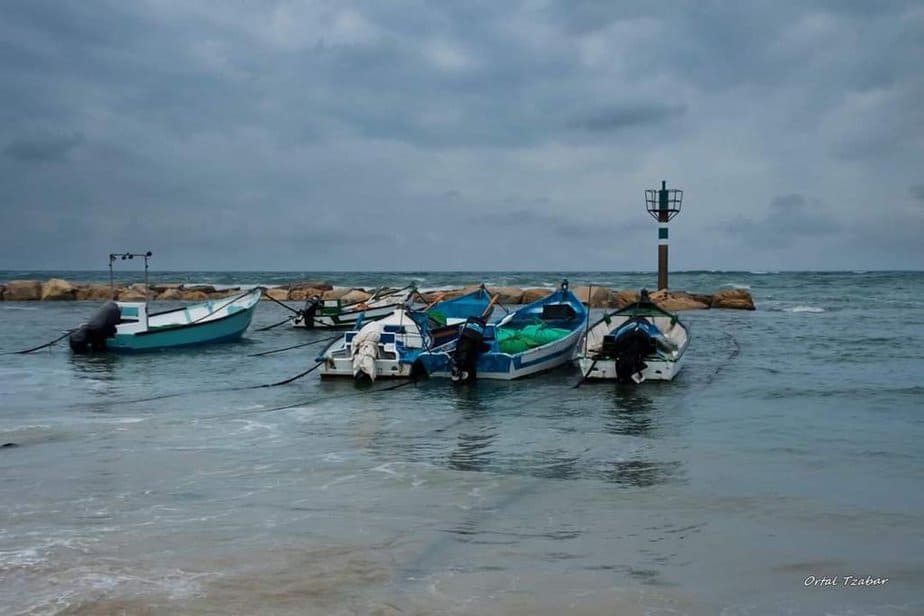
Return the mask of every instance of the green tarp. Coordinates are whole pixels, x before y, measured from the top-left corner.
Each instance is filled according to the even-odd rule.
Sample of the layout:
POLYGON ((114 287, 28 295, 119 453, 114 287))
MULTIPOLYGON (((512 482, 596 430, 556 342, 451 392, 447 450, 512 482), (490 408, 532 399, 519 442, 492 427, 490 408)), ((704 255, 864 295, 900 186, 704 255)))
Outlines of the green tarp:
POLYGON ((518 353, 559 340, 572 332, 568 329, 549 327, 543 324, 536 324, 517 329, 498 328, 495 333, 501 352, 512 354, 518 353))

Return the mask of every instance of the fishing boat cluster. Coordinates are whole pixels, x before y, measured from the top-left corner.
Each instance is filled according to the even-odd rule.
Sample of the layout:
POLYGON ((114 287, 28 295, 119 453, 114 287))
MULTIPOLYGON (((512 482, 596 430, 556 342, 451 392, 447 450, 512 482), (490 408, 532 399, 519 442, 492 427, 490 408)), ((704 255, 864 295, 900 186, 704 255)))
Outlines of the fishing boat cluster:
MULTIPOLYGON (((505 307, 482 285, 463 295, 424 297, 413 285, 402 289, 382 289, 363 300, 325 299, 319 294, 308 296, 299 310, 279 302, 293 313, 277 326, 288 324, 295 328, 342 330, 314 359, 321 377, 339 377, 374 381, 380 378, 447 378, 459 383, 483 379, 516 380, 573 362, 580 367, 584 379, 602 379, 640 383, 646 380, 671 380, 679 371, 690 340, 689 331, 676 314, 659 307, 643 289, 636 300, 591 322, 589 310, 563 280, 556 292, 511 310, 505 307)), ((172 310, 149 312, 147 302, 108 301, 88 322, 70 333, 68 342, 75 353, 103 352, 138 352, 230 341, 243 335, 265 290, 259 287, 225 299, 212 300, 172 310)))

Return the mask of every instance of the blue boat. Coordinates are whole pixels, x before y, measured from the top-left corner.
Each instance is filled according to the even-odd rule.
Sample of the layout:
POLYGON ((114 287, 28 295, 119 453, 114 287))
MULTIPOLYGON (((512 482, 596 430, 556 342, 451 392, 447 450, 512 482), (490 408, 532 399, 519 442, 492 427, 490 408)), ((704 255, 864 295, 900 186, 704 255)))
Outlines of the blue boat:
POLYGON ((423 370, 430 376, 451 378, 455 381, 465 381, 480 378, 510 380, 545 371, 570 362, 588 321, 588 312, 580 300, 569 290, 567 281, 563 281, 559 290, 546 297, 524 306, 508 315, 496 324, 487 324, 484 319, 470 318, 461 326, 459 335, 449 342, 420 354, 418 359, 423 370))
POLYGON ((71 334, 69 343, 75 353, 104 350, 127 353, 179 348, 238 340, 249 326, 263 290, 258 287, 234 297, 209 301, 166 311, 150 313, 146 302, 108 302, 93 316, 89 322, 71 334))
POLYGON ((477 290, 459 297, 434 302, 422 309, 418 309, 402 306, 383 319, 367 323, 336 340, 319 354, 317 361, 322 363, 319 370, 322 377, 351 377, 356 379, 389 377, 408 378, 415 374, 416 360, 420 354, 430 348, 451 342, 459 335, 461 326, 470 318, 487 319, 493 309, 494 301, 482 285, 477 290))

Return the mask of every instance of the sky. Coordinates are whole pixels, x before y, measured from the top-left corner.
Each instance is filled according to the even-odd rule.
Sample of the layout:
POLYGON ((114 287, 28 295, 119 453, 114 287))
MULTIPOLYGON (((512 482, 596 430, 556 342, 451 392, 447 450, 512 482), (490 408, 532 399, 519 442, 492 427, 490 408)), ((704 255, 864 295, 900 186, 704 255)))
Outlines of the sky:
POLYGON ((780 0, 773 2, 617 2, 612 0, 399 2, 207 0, 7 0, 0 5, 0 269, 106 269, 109 251, 153 251, 152 268, 168 270, 654 270, 657 266, 657 225, 645 211, 644 190, 666 183, 684 191, 683 210, 670 224, 672 270, 924 269, 924 6, 921 2, 780 0))

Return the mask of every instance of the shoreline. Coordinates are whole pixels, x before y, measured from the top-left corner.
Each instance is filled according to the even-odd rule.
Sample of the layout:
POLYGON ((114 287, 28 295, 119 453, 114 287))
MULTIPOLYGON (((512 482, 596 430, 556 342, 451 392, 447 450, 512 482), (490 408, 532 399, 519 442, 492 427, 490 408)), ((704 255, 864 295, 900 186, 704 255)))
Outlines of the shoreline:
MULTIPOLYGON (((181 301, 198 302, 230 297, 258 285, 230 286, 226 285, 163 283, 149 285, 137 284, 115 287, 115 294, 108 283, 75 283, 59 278, 45 280, 12 280, 0 286, 0 301, 105 301, 113 298, 122 301, 181 301)), ((729 288, 709 293, 697 293, 671 289, 651 292, 651 297, 661 307, 670 311, 709 309, 755 310, 753 297, 747 289, 729 288)), ((349 302, 359 302, 369 300, 372 288, 336 286, 328 281, 302 280, 265 288, 263 300, 290 301, 301 302, 313 296, 349 302)), ((637 301, 638 290, 616 289, 600 286, 574 286, 572 290, 588 307, 618 309, 637 301)), ((526 304, 546 296, 555 290, 547 287, 508 287, 486 287, 492 295, 497 295, 500 303, 513 305, 526 304)), ((420 294, 427 303, 440 299, 448 299, 468 292, 478 287, 474 284, 448 289, 420 290, 420 294)))

